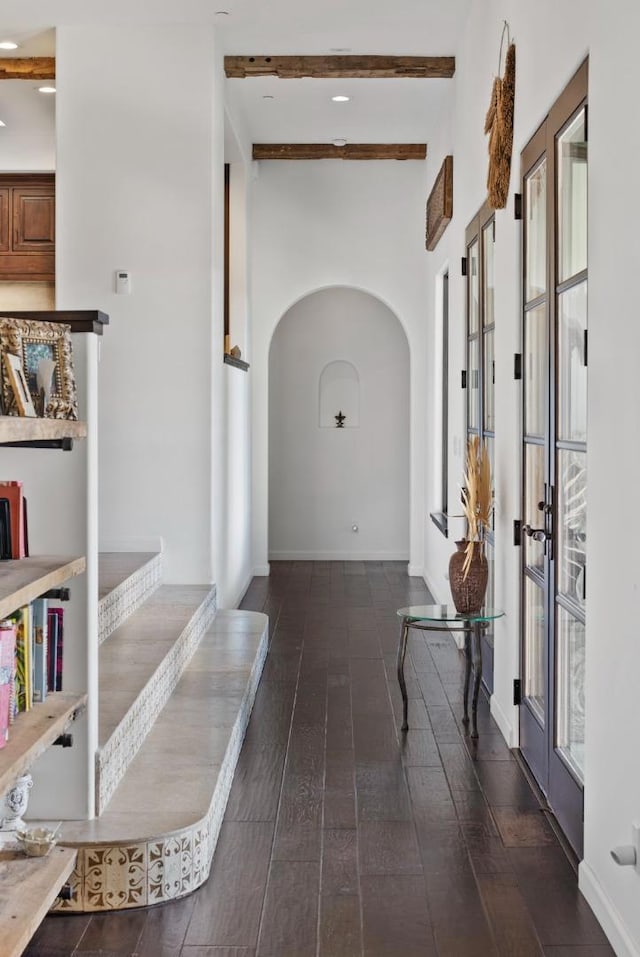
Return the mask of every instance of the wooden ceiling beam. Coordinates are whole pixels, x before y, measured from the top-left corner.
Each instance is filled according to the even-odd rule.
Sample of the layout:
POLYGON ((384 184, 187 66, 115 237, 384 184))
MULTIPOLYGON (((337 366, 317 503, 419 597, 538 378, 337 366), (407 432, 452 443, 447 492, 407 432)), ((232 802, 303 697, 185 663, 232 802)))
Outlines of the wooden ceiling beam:
POLYGON ((282 78, 373 78, 382 79, 408 77, 419 78, 451 78, 455 71, 455 57, 449 56, 431 57, 362 55, 292 56, 255 55, 251 56, 225 56, 225 76, 232 78, 243 78, 272 75, 282 78))
POLYGON ((0 62, 0 79, 55 80, 55 57, 1 57, 0 62))
POLYGON ((358 144, 349 143, 343 146, 323 143, 313 144, 269 144, 254 143, 252 154, 253 160, 307 160, 330 159, 355 160, 425 160, 427 151, 427 144, 378 144, 374 143, 358 144))

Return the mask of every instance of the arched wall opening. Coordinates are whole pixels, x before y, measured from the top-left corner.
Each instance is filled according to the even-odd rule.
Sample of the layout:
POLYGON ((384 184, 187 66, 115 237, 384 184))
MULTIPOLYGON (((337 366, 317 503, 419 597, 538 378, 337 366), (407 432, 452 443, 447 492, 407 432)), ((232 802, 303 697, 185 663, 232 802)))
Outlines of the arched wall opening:
POLYGON ((409 558, 410 439, 410 357, 406 334, 396 315, 383 302, 366 292, 348 287, 332 287, 317 291, 296 302, 282 317, 273 335, 269 356, 269 559, 362 560, 404 560, 409 558), (354 372, 344 382, 345 396, 352 396, 357 383, 358 422, 349 421, 350 412, 340 428, 335 419, 343 409, 328 410, 325 400, 339 402, 336 378, 329 376, 330 387, 327 394, 327 371, 353 368, 354 372))

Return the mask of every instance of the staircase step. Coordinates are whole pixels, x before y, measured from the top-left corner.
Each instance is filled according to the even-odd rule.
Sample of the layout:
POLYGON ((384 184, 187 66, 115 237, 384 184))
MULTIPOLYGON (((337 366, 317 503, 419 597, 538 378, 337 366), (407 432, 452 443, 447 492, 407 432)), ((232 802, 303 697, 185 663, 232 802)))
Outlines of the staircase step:
POLYGON ((60 842, 78 849, 78 862, 72 880, 72 900, 56 904, 56 910, 89 912, 138 907, 178 898, 196 889, 207 879, 234 773, 268 647, 268 619, 263 614, 241 611, 224 611, 217 614, 165 706, 128 769, 101 817, 89 822, 66 822, 60 842))
POLYGON ((99 593, 98 616, 99 639, 101 643, 107 638, 159 587, 162 577, 162 554, 158 552, 102 552, 99 556, 99 593))
POLYGON ((215 614, 215 587, 201 586, 163 585, 101 645, 99 653, 99 747, 96 757, 96 813, 100 815, 173 691, 215 614))

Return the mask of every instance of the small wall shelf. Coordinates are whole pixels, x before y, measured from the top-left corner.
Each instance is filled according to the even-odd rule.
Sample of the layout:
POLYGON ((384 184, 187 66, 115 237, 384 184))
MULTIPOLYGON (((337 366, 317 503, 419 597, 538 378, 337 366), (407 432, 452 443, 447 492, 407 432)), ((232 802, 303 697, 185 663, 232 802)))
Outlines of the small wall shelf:
POLYGON ((239 359, 226 353, 224 355, 224 363, 247 372, 250 367, 248 363, 241 359, 239 359))
POLYGON ((20 957, 50 907, 58 895, 60 889, 70 876, 75 866, 77 851, 71 848, 55 846, 46 857, 27 857, 19 850, 8 846, 0 850, 0 933, 3 957, 20 957))
POLYGON ((86 562, 84 557, 37 556, 16 560, 0 562, 0 620, 49 590, 58 587, 69 579, 85 572, 86 562))
POLYGON ((42 443, 54 443, 59 447, 64 447, 63 443, 67 440, 81 439, 87 436, 87 426, 85 422, 60 419, 36 418, 0 415, 0 445, 18 445, 42 447, 42 443))
POLYGON ((47 750, 72 722, 80 711, 84 709, 87 699, 87 694, 55 692, 49 694, 43 703, 34 704, 30 711, 19 714, 10 728, 10 737, 4 748, 0 749, 0 794, 4 794, 15 782, 19 777, 27 772, 37 758, 47 750))

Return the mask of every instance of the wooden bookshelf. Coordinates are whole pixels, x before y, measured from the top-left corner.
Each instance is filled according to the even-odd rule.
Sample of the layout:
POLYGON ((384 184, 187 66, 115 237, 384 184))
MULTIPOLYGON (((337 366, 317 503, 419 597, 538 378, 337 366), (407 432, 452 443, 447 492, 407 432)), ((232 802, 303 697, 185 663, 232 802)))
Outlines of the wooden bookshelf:
POLYGON ((78 851, 71 848, 56 846, 43 858, 25 856, 14 844, 0 849, 0 936, 3 957, 18 957, 22 954, 62 887, 73 871, 78 851))
POLYGON ((81 439, 87 437, 87 422, 62 419, 53 419, 37 417, 24 417, 0 415, 0 444, 11 443, 58 441, 66 439, 81 439))
POLYGON ((27 558, 0 562, 0 619, 5 618, 22 606, 29 603, 50 589, 58 587, 68 580, 83 573, 86 567, 85 557, 36 556, 27 558))
POLYGON ((77 712, 82 710, 86 704, 87 695, 67 692, 51 692, 43 702, 35 704, 30 711, 19 713, 9 730, 9 739, 4 748, 0 749, 0 795, 4 794, 22 774, 26 773, 37 758, 61 735, 74 719, 77 712))

